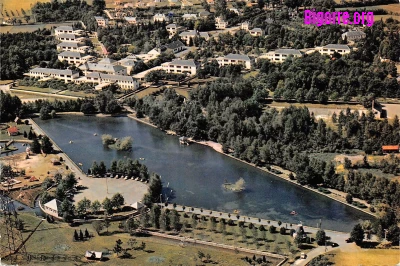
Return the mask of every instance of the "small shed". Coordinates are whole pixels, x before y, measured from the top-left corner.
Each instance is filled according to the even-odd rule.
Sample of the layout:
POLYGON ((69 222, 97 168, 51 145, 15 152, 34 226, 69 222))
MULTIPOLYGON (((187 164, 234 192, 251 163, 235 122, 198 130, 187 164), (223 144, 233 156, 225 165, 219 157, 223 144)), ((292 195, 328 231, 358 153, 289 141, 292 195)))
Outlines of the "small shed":
POLYGON ((35 177, 35 176, 31 176, 29 180, 30 182, 34 182, 39 180, 35 177))
POLYGON ((61 208, 61 201, 57 200, 58 199, 54 199, 44 204, 44 210, 49 213, 50 213, 54 216, 59 217, 59 212, 61 208))
POLYGON ((138 210, 142 209, 145 205, 143 203, 139 202, 136 202, 132 204, 131 207, 137 210, 138 210))
POLYGON ((9 136, 17 136, 19 132, 17 127, 15 126, 13 126, 7 129, 7 131, 9 136))
POLYGON ((85 256, 87 259, 96 260, 101 260, 103 259, 103 255, 102 252, 92 251, 87 251, 85 252, 85 256))

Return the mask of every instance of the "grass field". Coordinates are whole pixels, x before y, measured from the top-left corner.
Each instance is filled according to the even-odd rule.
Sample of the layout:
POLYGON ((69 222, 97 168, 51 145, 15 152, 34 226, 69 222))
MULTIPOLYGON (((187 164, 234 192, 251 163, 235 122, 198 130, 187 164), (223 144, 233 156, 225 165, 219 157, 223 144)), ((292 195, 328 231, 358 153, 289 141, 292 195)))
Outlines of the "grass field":
MULTIPOLYGON (((86 250, 106 251, 110 250, 111 253, 117 239, 122 239, 122 248, 128 248, 127 242, 132 237, 125 233, 121 233, 117 223, 112 223, 108 229, 109 235, 98 236, 91 224, 87 224, 72 228, 63 223, 50 224, 45 221, 40 225, 38 229, 26 243, 27 252, 38 253, 65 254, 81 256, 84 262, 83 256, 86 250), (87 228, 90 233, 94 235, 90 240, 82 242, 76 242, 72 241, 75 228, 79 233, 79 229, 85 230, 87 228)), ((202 264, 197 255, 198 251, 211 255, 211 260, 215 262, 219 265, 249 265, 240 259, 247 255, 203 246, 196 246, 189 244, 182 247, 178 241, 166 240, 154 237, 134 237, 137 241, 137 245, 143 241, 146 244, 145 251, 139 250, 130 250, 129 253, 135 258, 131 259, 118 259, 115 253, 109 255, 110 260, 100 264, 105 265, 180 265, 197 265, 202 264)), ((24 237, 26 237, 35 226, 39 223, 40 219, 29 213, 20 214, 20 218, 23 220, 25 227, 24 237)), ((67 263, 59 263, 50 264, 53 265, 71 265, 71 262, 67 263)))
POLYGON ((0 33, 5 33, 9 32, 10 33, 29 32, 33 32, 39 29, 44 29, 42 28, 51 29, 52 27, 56 27, 64 25, 72 25, 72 23, 68 22, 64 22, 62 23, 40 24, 32 25, 27 25, 7 26, 1 26, 0 29, 0 33))
POLYGON ((397 249, 381 250, 383 249, 362 249, 357 247, 355 250, 347 251, 345 252, 339 249, 327 254, 328 259, 336 264, 335 265, 345 266, 366 265, 382 265, 396 265, 400 260, 400 251, 397 249))
POLYGON ((43 88, 28 86, 17 86, 19 87, 15 87, 15 89, 22 90, 30 91, 34 92, 51 93, 55 93, 59 91, 54 89, 48 88, 43 88))
POLYGON ((161 87, 155 88, 157 87, 148 87, 150 88, 146 88, 146 89, 139 92, 134 95, 139 99, 143 98, 144 97, 153 94, 151 93, 157 92, 161 90, 161 87))

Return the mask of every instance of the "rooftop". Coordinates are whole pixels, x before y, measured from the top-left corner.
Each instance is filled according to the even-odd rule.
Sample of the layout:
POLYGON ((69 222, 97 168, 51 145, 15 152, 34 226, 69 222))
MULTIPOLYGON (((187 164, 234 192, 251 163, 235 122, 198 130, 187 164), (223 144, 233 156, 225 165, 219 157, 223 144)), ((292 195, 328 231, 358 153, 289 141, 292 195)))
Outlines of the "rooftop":
POLYGON ((34 72, 46 74, 54 74, 67 75, 71 75, 78 72, 69 69, 65 69, 65 70, 60 69, 42 68, 35 68, 31 70, 30 71, 30 72, 34 72))
POLYGON ((178 40, 179 41, 175 41, 166 45, 167 49, 175 49, 180 47, 184 47, 185 46, 182 42, 178 40))
POLYGON ((350 32, 345 32, 344 35, 349 36, 358 36, 363 35, 361 36, 366 36, 366 34, 364 32, 360 31, 348 31, 350 32))
POLYGON ((58 27, 54 30, 61 31, 73 31, 73 27, 71 26, 60 26, 58 27))
POLYGON ((58 211, 60 209, 61 203, 59 200, 55 199, 54 199, 50 201, 43 205, 46 207, 50 208, 50 209, 58 211))
POLYGON ((350 50, 350 49, 347 45, 335 44, 329 44, 325 46, 322 47, 324 48, 335 49, 339 49, 350 50))
POLYGON ((186 31, 179 34, 179 36, 195 36, 197 35, 197 31, 195 30, 189 30, 191 31, 186 31))
POLYGON ((118 75, 106 74, 101 73, 97 72, 87 73, 86 77, 96 78, 107 79, 111 81, 123 81, 134 82, 136 79, 131 76, 118 75))
POLYGON ((59 44, 57 44, 57 46, 64 47, 77 47, 75 48, 79 47, 79 44, 75 42, 62 42, 59 44))
POLYGON ((193 59, 189 60, 182 60, 176 59, 178 60, 174 60, 171 62, 167 62, 166 64, 172 65, 170 64, 184 66, 196 67, 196 65, 193 59))
POLYGON ((59 54, 59 56, 73 57, 78 58, 82 58, 84 55, 78 52, 69 51, 65 51, 59 54))
POLYGON ((262 32, 264 31, 260 28, 253 28, 253 29, 249 31, 253 32, 262 32))
POLYGON ((224 55, 224 59, 239 60, 250 61, 250 60, 249 56, 245 55, 237 54, 229 54, 225 56, 224 55))
POLYGON ((301 55, 301 52, 299 50, 293 49, 277 49, 279 50, 275 50, 274 53, 282 54, 293 55, 301 55))
POLYGON ((75 34, 68 33, 65 33, 58 35, 57 38, 65 38, 76 39, 76 38, 75 34))

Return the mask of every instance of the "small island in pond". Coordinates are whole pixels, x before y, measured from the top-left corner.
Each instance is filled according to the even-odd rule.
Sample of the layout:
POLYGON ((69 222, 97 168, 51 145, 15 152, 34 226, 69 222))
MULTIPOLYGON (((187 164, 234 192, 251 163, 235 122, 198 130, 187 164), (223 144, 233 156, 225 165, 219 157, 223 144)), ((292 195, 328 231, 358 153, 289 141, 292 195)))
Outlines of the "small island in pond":
POLYGON ((117 138, 113 138, 112 136, 108 134, 104 134, 103 136, 102 134, 102 143, 109 148, 121 151, 129 151, 132 149, 132 145, 133 141, 132 138, 128 136, 121 139, 121 140, 117 138))
POLYGON ((243 178, 240 178, 239 180, 232 184, 232 183, 225 182, 223 185, 226 190, 229 190, 235 192, 240 192, 244 190, 245 190, 245 182, 243 178))

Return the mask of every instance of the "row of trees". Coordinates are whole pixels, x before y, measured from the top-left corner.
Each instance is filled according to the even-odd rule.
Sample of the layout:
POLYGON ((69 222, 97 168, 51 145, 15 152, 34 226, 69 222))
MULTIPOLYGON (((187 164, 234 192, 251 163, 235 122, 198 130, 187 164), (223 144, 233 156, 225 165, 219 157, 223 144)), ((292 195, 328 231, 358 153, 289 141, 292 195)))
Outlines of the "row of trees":
POLYGON ((133 160, 130 158, 125 159, 113 160, 108 171, 104 162, 102 160, 99 164, 95 161, 94 161, 90 170, 93 175, 104 176, 108 172, 114 175, 118 174, 121 175, 126 175, 130 177, 138 177, 143 180, 148 180, 151 176, 146 165, 142 164, 137 160, 133 160))

